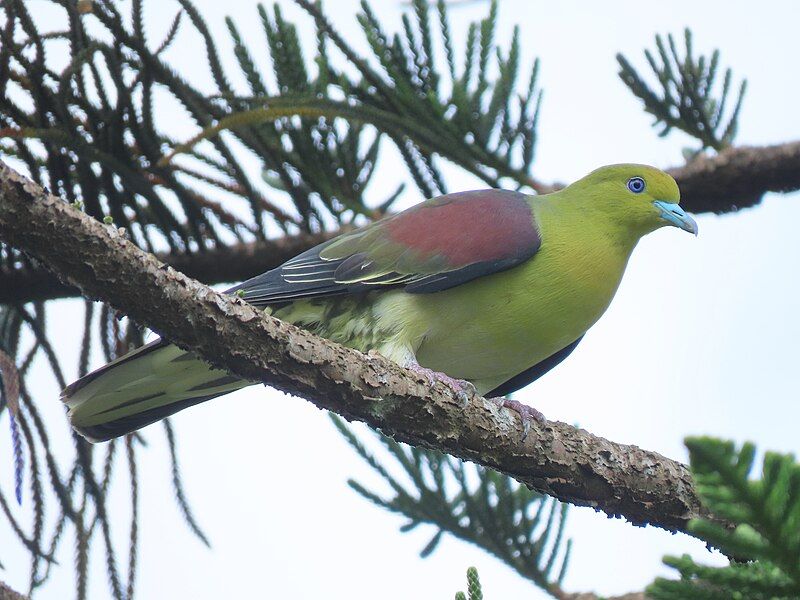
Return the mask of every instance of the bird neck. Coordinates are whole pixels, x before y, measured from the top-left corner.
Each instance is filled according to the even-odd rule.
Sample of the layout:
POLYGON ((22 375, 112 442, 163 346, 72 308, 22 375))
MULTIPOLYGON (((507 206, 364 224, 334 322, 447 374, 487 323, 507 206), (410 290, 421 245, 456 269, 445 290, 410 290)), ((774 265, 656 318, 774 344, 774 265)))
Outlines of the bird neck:
POLYGON ((613 255, 625 264, 639 240, 647 232, 635 230, 620 220, 612 218, 594 203, 566 196, 562 197, 556 194, 532 198, 532 206, 544 243, 575 246, 595 252, 613 255))

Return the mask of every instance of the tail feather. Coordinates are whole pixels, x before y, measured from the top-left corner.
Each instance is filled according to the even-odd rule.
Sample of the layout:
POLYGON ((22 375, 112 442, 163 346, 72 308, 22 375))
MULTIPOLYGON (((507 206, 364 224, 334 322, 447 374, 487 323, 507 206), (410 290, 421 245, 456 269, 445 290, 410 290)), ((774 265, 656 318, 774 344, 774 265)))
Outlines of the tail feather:
POLYGON ((62 400, 67 404, 72 425, 82 435, 92 442, 105 441, 131 432, 162 419, 188 407, 249 385, 249 383, 220 370, 212 368, 193 354, 160 340, 143 346, 87 375, 67 387, 62 393, 62 400))

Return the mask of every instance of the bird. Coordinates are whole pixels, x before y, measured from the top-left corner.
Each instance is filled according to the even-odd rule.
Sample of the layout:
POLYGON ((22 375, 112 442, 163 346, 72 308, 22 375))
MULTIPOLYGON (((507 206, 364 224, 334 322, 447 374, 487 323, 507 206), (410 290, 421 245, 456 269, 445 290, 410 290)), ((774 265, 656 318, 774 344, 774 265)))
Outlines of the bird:
MULTIPOLYGON (((679 206, 680 190, 672 176, 656 168, 635 163, 604 166, 556 192, 535 195, 497 189, 456 192, 436 197, 315 246, 271 270, 226 290, 269 314, 328 339, 363 352, 378 353, 431 379, 490 398, 504 398, 522 415, 527 408, 506 396, 534 381, 566 359, 610 305, 635 246, 644 235, 669 225, 697 235, 698 223, 679 206)), ((160 338, 125 355, 72 383, 61 393, 73 428, 91 442, 101 442, 135 431, 183 409, 255 383, 210 366, 193 353, 160 338)))

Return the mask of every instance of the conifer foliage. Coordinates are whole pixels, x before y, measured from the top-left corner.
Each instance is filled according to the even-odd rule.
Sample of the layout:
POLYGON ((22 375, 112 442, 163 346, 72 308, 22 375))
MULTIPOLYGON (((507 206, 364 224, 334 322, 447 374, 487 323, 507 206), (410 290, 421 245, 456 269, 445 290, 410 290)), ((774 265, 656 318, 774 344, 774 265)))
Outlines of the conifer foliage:
POLYGON ((187 143, 177 147, 176 152, 186 152, 201 140, 214 138, 220 131, 229 130, 240 136, 293 114, 325 124, 339 116, 353 123, 369 123, 395 143, 420 191, 428 197, 446 192, 446 185, 437 163, 436 156, 446 158, 495 187, 507 179, 519 186, 539 187, 529 175, 534 156, 537 123, 542 93, 537 86, 539 63, 535 61, 522 91, 518 91, 521 67, 518 27, 514 29, 507 53, 495 45, 497 3, 492 1, 488 16, 469 28, 462 68, 458 66, 449 29, 446 4, 439 0, 435 17, 426 0, 413 0, 413 17, 403 16, 403 33, 387 34, 365 0, 357 17, 372 52, 371 61, 363 58, 338 34, 318 3, 296 0, 314 19, 318 29, 317 78, 315 82, 307 82, 301 48, 292 25, 285 22, 276 6, 273 22, 262 7, 261 12, 275 61, 276 77, 280 87, 279 96, 271 94, 261 79, 232 21, 228 20, 242 70, 249 81, 254 97, 228 97, 233 114, 208 127, 187 143), (358 71, 359 79, 353 79, 331 65, 331 45, 358 71), (433 31, 437 30, 446 55, 444 69, 433 52, 437 46, 433 31), (283 35, 280 46, 272 42, 283 35))
POLYGON ((455 600, 483 600, 483 595, 478 573, 477 569, 471 566, 467 571, 467 593, 461 592, 457 592, 455 596, 455 600))
POLYGON ((645 57, 661 88, 660 94, 651 87, 622 54, 616 55, 620 67, 619 76, 632 93, 642 100, 645 110, 656 118, 654 125, 662 127, 659 136, 665 136, 674 128, 683 131, 701 142, 700 151, 707 148, 721 150, 731 145, 737 133, 738 118, 747 87, 746 79, 740 82, 732 108, 729 99, 733 85, 733 74, 730 68, 725 69, 718 95, 716 87, 720 70, 720 50, 714 50, 710 56, 700 55, 695 58, 691 31, 687 28, 684 32, 684 49, 682 54, 672 34, 666 35, 666 42, 660 34, 655 37, 657 54, 645 49, 645 57))
POLYGON ((755 447, 747 442, 737 449, 734 443, 706 437, 687 439, 693 474, 702 500, 712 513, 728 520, 737 526, 729 530, 706 520, 693 521, 689 529, 731 558, 729 565, 724 567, 707 567, 686 555, 680 557, 668 556, 663 561, 680 573, 680 580, 657 579, 646 591, 654 600, 727 600, 733 598, 753 600, 784 600, 800 598, 800 466, 793 456, 767 452, 763 459, 760 478, 751 478, 755 462, 755 447))
POLYGON ((393 494, 388 499, 351 479, 348 483, 357 493, 377 506, 405 517, 407 521, 399 530, 408 532, 424 524, 433 525, 437 530, 419 554, 427 558, 436 548, 445 533, 469 542, 500 559, 522 576, 548 592, 559 589, 565 575, 571 550, 571 541, 564 541, 567 505, 530 490, 509 477, 492 470, 470 465, 441 453, 422 448, 403 445, 388 437, 380 435, 378 439, 395 464, 390 467, 385 459, 377 458, 357 436, 337 417, 333 422, 355 451, 384 481, 393 494), (396 467, 400 467, 403 476, 395 476, 390 472, 396 467))

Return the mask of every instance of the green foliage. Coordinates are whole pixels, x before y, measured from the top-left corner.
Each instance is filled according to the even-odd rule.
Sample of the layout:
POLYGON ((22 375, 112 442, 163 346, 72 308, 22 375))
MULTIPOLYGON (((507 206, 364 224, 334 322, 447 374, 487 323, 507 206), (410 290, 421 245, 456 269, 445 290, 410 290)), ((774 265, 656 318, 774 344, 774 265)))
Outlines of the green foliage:
POLYGON ((467 569, 467 595, 463 592, 457 592, 455 596, 455 600, 483 600, 483 594, 477 570, 474 566, 467 569))
MULTIPOLYGON (((263 178, 271 187, 288 193, 294 205, 313 215, 316 227, 321 227, 326 214, 332 215, 340 222, 346 219, 346 214, 355 215, 367 213, 364 193, 375 171, 381 138, 357 122, 337 122, 324 116, 307 118, 299 111, 284 117, 235 128, 235 134, 252 152, 263 159, 263 178), (318 208, 321 203, 325 211, 318 208)), ((306 60, 298 38, 295 25, 285 20, 279 6, 275 5, 271 14, 260 4, 258 10, 267 45, 260 52, 270 57, 276 89, 272 89, 258 68, 231 18, 226 19, 239 66, 248 83, 252 97, 279 97, 322 99, 329 97, 332 91, 331 81, 337 77, 327 58, 327 40, 320 35, 316 57, 317 73, 313 76, 306 67, 306 60)), ((246 111, 254 106, 251 98, 237 96, 233 89, 227 87, 216 101, 226 114, 246 111)), ((403 184, 381 202, 379 210, 384 211, 395 201, 404 188, 403 184)))
POLYGON ((334 424, 353 448, 391 488, 393 495, 387 499, 352 480, 348 482, 355 491, 378 506, 409 519, 400 529, 407 533, 422 524, 434 525, 437 530, 420 554, 424 559, 434 551, 445 533, 476 545, 506 563, 519 574, 547 591, 556 589, 564 578, 571 548, 571 541, 563 542, 567 506, 522 486, 508 476, 477 466, 471 466, 442 453, 422 448, 403 445, 386 436, 379 436, 379 440, 403 472, 410 485, 405 485, 388 471, 347 426, 338 417, 333 417, 334 424))
POLYGON ((656 36, 657 57, 649 50, 645 50, 646 59, 661 87, 661 92, 654 91, 622 54, 616 55, 620 68, 619 75, 623 82, 644 104, 645 110, 656 118, 655 125, 662 127, 658 135, 665 136, 675 127, 698 139, 702 144, 701 149, 712 148, 719 151, 731 145, 737 133, 738 119, 747 84, 746 80, 741 81, 732 110, 726 112, 732 84, 732 72, 729 67, 724 72, 721 90, 715 95, 715 85, 719 71, 720 50, 714 50, 710 57, 701 55, 696 58, 693 53, 692 35, 688 27, 684 32, 685 48, 682 56, 672 35, 667 36, 666 43, 660 35, 656 36))
MULTIPOLYGON (((542 95, 537 86, 538 60, 534 64, 523 93, 516 92, 520 70, 519 29, 514 30, 507 54, 494 45, 498 4, 492 3, 488 17, 470 27, 463 70, 457 70, 444 1, 438 2, 438 30, 446 51, 446 72, 441 74, 434 51, 434 20, 426 0, 414 0, 414 21, 406 14, 403 19, 404 32, 390 35, 385 32, 366 1, 358 18, 373 54, 371 62, 362 58, 332 27, 319 5, 305 0, 296 0, 315 20, 318 30, 317 79, 307 80, 302 52, 293 26, 283 20, 276 6, 274 24, 260 8, 270 41, 286 33, 280 44, 270 43, 281 95, 270 94, 260 79, 230 19, 230 27, 243 70, 251 84, 252 97, 228 98, 233 114, 204 129, 195 139, 176 148, 179 153, 191 149, 200 140, 214 138, 220 132, 227 129, 246 139, 256 128, 292 127, 292 117, 299 116, 310 128, 314 122, 330 129, 331 120, 344 117, 350 123, 370 124, 393 140, 405 160, 407 168, 423 194, 430 197, 446 192, 445 183, 434 158, 438 155, 448 159, 492 185, 499 186, 501 177, 509 177, 519 186, 538 187, 528 174, 534 157, 537 122, 542 95), (330 41, 362 77, 356 82, 331 65, 327 48, 330 41), (490 77, 492 55, 498 73, 496 78, 490 77)), ((305 135, 293 140, 293 145, 302 148, 298 143, 305 135)))
MULTIPOLYGON (((441 74, 433 49, 435 45, 432 32, 436 27, 428 2, 424 0, 413 0, 414 22, 406 15, 403 20, 404 34, 386 35, 365 0, 358 18, 372 50, 376 67, 357 57, 356 52, 337 35, 331 35, 331 26, 317 5, 305 0, 295 0, 314 17, 320 31, 328 33, 339 50, 350 59, 363 78, 358 83, 342 85, 357 104, 372 107, 429 131, 439 143, 433 150, 494 185, 497 177, 508 176, 521 185, 531 184, 527 175, 533 160, 541 93, 537 86, 538 60, 533 65, 523 93, 516 93, 520 69, 519 31, 516 27, 506 53, 495 45, 497 2, 493 0, 487 18, 470 26, 464 54, 464 66, 459 75, 449 30, 446 4, 440 0, 437 5, 439 32, 445 49, 447 69, 441 74), (490 75, 492 56, 498 73, 496 79, 490 75)), ((442 179, 428 150, 417 143, 412 132, 392 135, 407 162, 421 163, 430 179, 427 188, 436 185, 442 192, 442 179)))
POLYGON ((700 497, 711 513, 733 524, 736 528, 729 528, 710 520, 695 520, 689 526, 693 533, 733 558, 726 567, 711 567, 698 564, 689 556, 666 557, 664 562, 679 572, 681 580, 657 579, 646 591, 655 600, 725 599, 774 600, 800 598, 800 467, 793 456, 768 453, 764 457, 760 479, 749 479, 754 464, 755 447, 748 443, 737 449, 733 443, 710 438, 701 437, 687 439, 692 470, 700 497))

